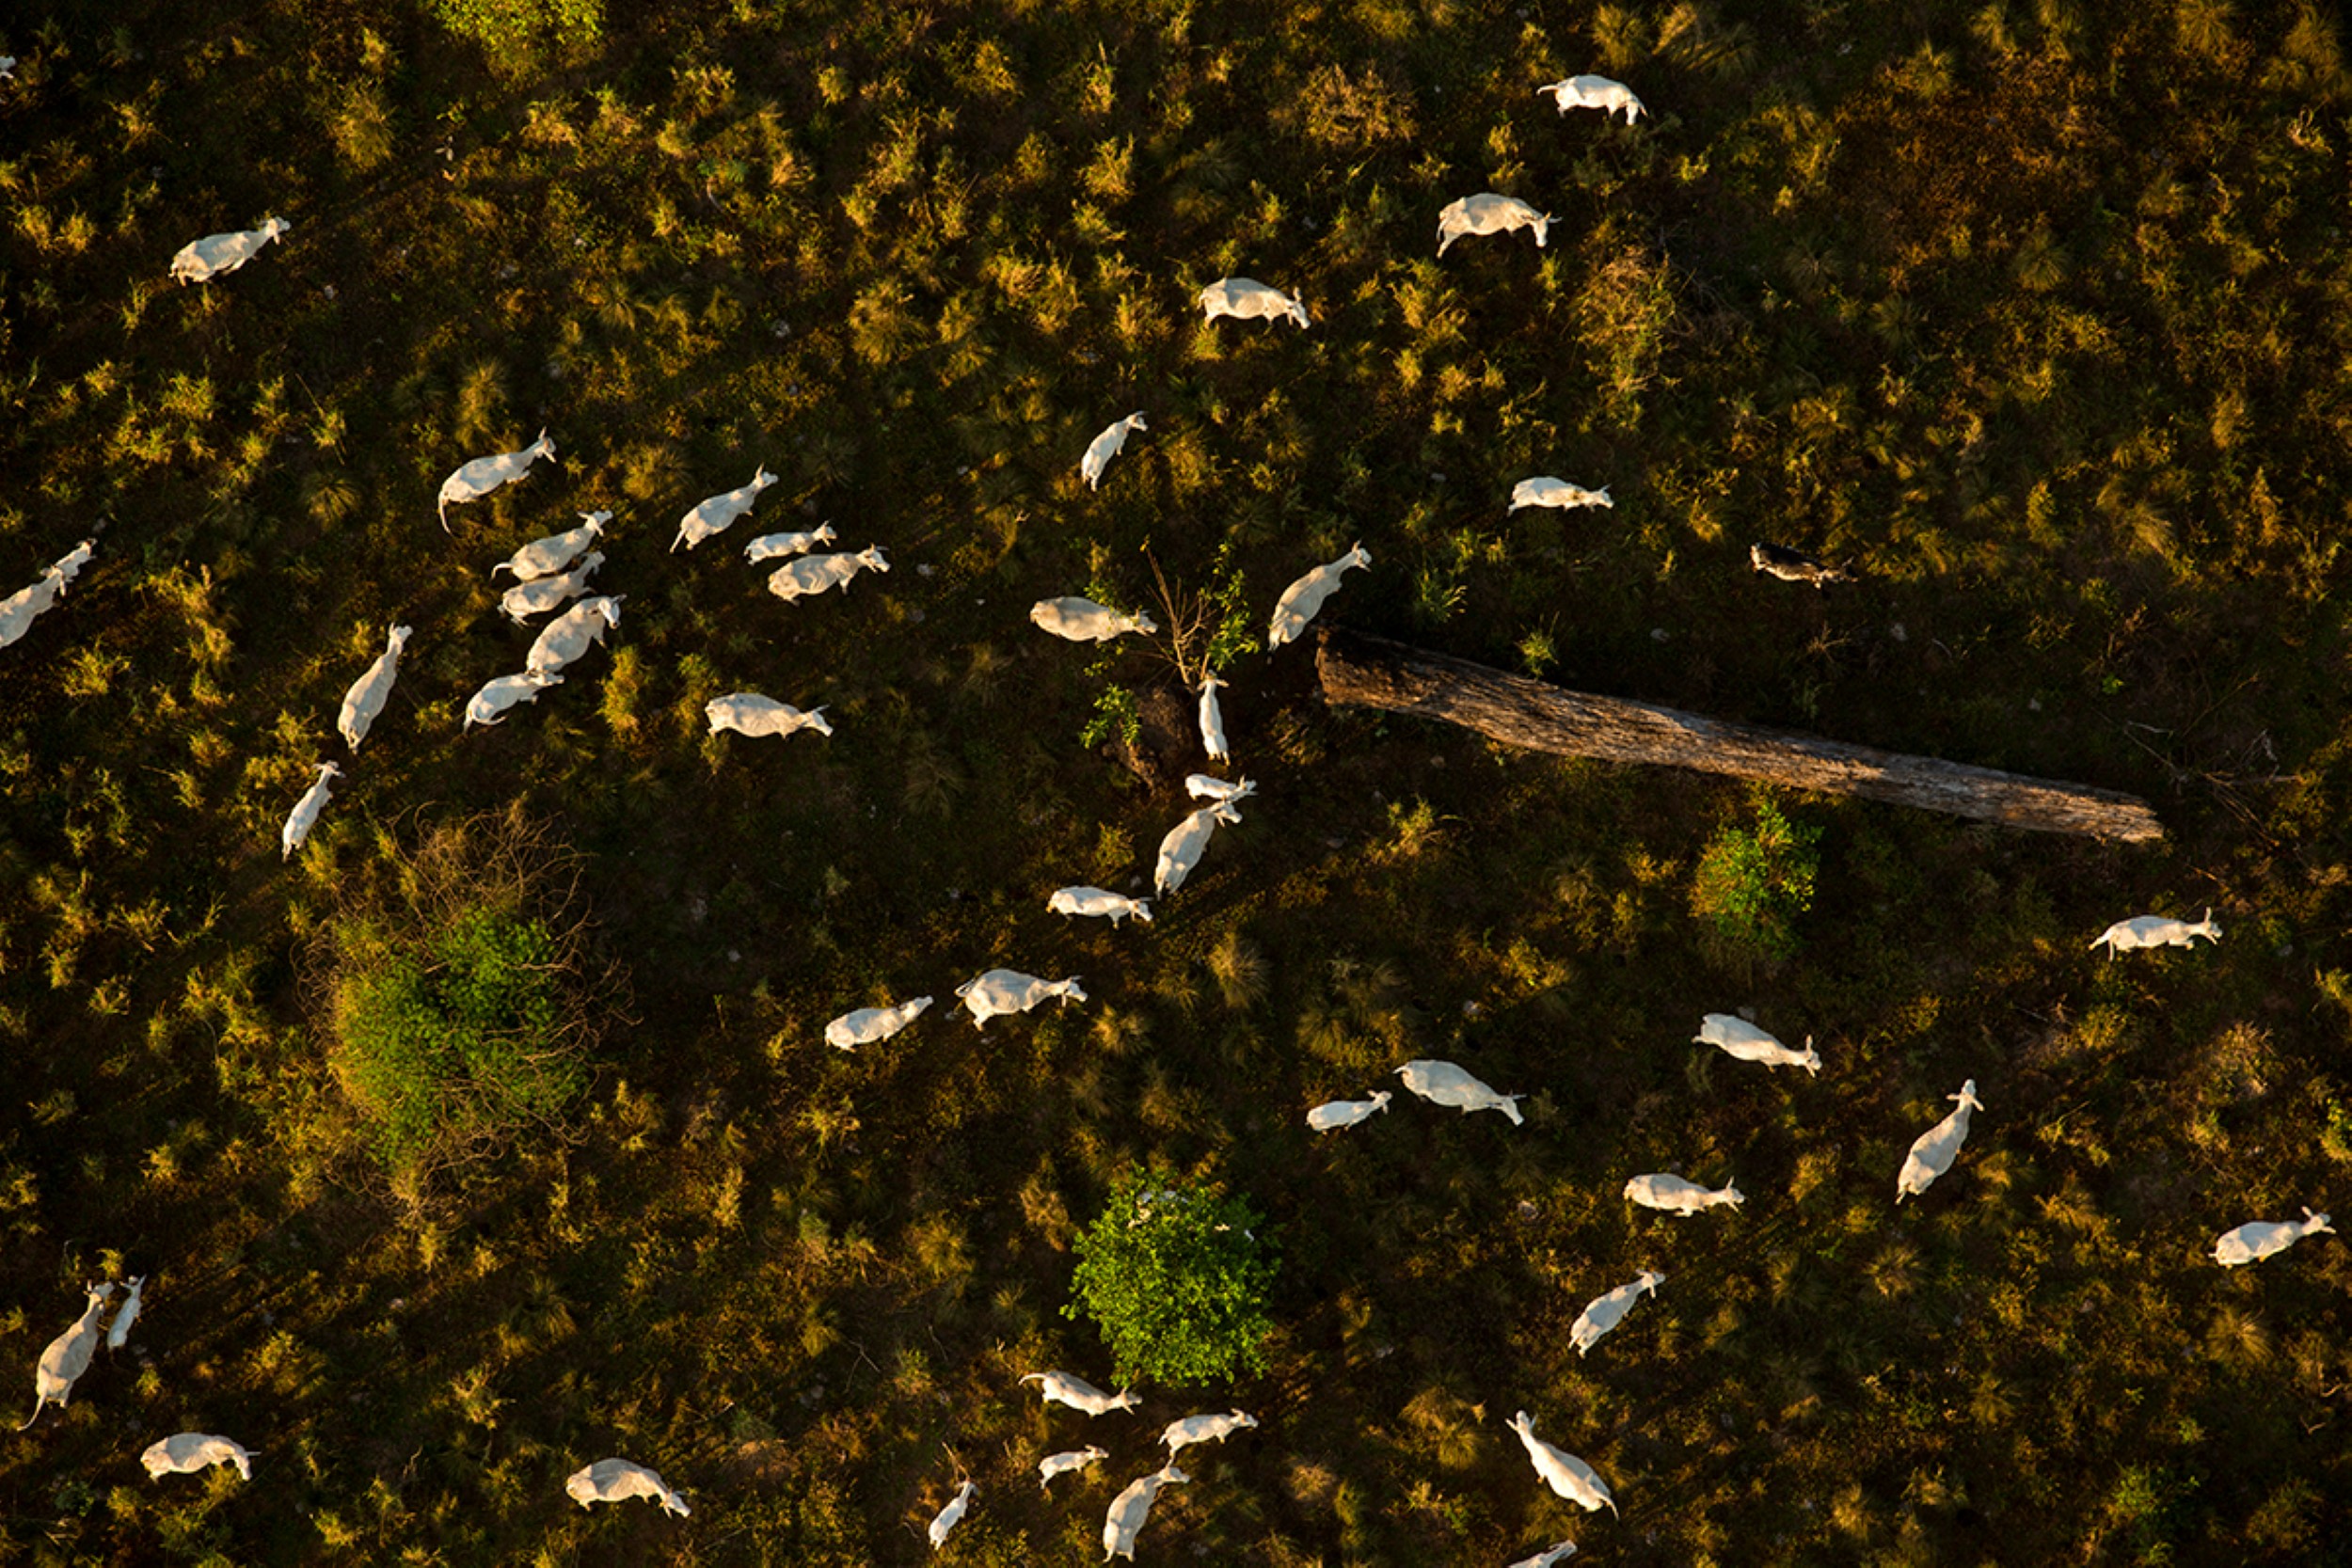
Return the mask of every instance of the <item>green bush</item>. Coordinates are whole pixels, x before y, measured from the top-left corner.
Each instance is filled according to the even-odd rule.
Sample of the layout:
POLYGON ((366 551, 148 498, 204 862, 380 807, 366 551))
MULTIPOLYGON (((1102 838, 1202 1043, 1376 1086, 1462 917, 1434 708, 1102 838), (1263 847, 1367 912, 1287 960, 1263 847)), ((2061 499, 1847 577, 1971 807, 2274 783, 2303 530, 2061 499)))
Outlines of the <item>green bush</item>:
POLYGON ((588 1085, 587 1053, 600 1018, 600 988, 589 980, 580 921, 569 914, 569 896, 551 894, 551 872, 561 865, 519 820, 509 816, 437 830, 377 888, 352 897, 327 930, 326 1018, 334 1072, 358 1114, 369 1153, 394 1177, 413 1180, 504 1147, 530 1126, 556 1127, 588 1085))
POLYGON ((565 45, 593 43, 602 36, 604 0, 429 0, 431 12, 452 31, 481 43, 490 53, 494 64, 530 65, 536 46, 549 40, 565 45))
POLYGON ((1714 936, 1736 955, 1784 960, 1796 955, 1802 945, 1794 927, 1795 919, 1810 907, 1819 865, 1819 828, 1790 823, 1771 800, 1758 801, 1753 829, 1726 825, 1714 835, 1700 857, 1692 892, 1692 911, 1711 923, 1714 936))
POLYGON ((1075 1240, 1074 1300, 1063 1308, 1065 1316, 1091 1320, 1112 1352, 1118 1378, 1182 1385, 1217 1381, 1265 1369, 1263 1341, 1273 1326, 1263 1303, 1276 1271, 1270 1244, 1253 1234, 1262 1221, 1243 1200, 1225 1196, 1213 1187, 1138 1171, 1121 1180, 1101 1216, 1075 1240))

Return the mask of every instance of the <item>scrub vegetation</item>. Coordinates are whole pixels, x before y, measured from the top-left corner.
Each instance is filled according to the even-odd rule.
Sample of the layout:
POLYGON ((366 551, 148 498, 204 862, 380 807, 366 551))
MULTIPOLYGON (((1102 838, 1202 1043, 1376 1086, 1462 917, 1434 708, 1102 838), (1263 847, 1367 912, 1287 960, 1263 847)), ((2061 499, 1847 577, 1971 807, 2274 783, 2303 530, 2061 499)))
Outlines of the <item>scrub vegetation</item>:
POLYGON ((1138 1558, 1232 1564, 1501 1564, 1571 1534, 1588 1560, 1692 1564, 2352 1561, 2352 1247, 2322 1236, 2249 1270, 2209 1261, 2220 1229, 2352 1203, 2352 74, 2336 9, 2210 0, 1665 0, 552 3, 473 0, 30 0, 1 18, 0 594, 93 534, 97 557, 0 665, 0 1361, 29 1373, 93 1276, 151 1275, 137 1331, 0 1458, 0 1560, 12 1563, 911 1563, 962 1475, 980 1490, 940 1562, 1095 1562, 1104 1509, 1169 1418, 1238 1406, 1263 1424, 1185 1454, 1138 1558), (1318 701, 1311 643, 1261 651, 1281 586, 1360 541, 1370 554, 1323 616, 1577 688, 2148 796, 2169 836, 2131 849, 1544 756, 1318 701), (1121 1352, 1072 1307, 1088 1237, 1136 1170, 1244 1203, 1277 1255, 1254 1362, 1090 1423, 1015 1381, 1052 1367, 1109 1385, 1121 1352), (461 734, 467 695, 522 660, 487 566, 599 506, 621 629, 533 705, 461 734), (1059 920, 1043 904, 1068 882, 1137 892, 1199 759, 1187 681, 1213 668, 1251 801, 1149 925, 1059 920), (824 1022, 1003 966, 1084 980, 1090 1001, 971 1028, 951 1005, 853 1054, 822 1044, 824 1022), (825 521, 894 569, 796 606, 767 595, 741 542, 825 521), (1518 1408, 1609 1481, 1624 1513, 1585 1515, 1542 1491, 1503 1421, 1518 1408), (693 1517, 572 1505, 563 1477, 620 1453, 690 1492, 693 1517), (1026 607, 1071 593, 1154 614, 1163 636, 1090 651, 1037 633, 1026 607), (1986 1104, 1954 1171, 1898 1211, 1895 1170, 1968 1077, 1986 1104), (1414 1056, 1450 1058, 1521 1102, 1523 1128, 1413 1101, 1391 1074, 1414 1056), (702 705, 739 689, 828 710, 832 739, 707 736, 702 705), (436 524, 439 480, 546 427, 562 459, 436 524), (1739 1009, 1824 1059, 1818 1080, 1692 1045, 1702 1014, 1739 1009), (1484 189, 1537 202, 1551 230, 1434 248, 1437 210, 1484 189), (417 628, 389 706, 352 758, 335 707, 396 622, 417 628), (2215 908, 2222 942, 2108 959, 2086 948, 2112 920, 2215 908), (145 1478, 138 1449, 188 1428, 247 1443, 256 1477, 145 1478), (1237 273, 1302 296, 1313 326, 1200 324, 1198 290, 1237 273), (173 251, 274 213, 294 228, 233 277, 173 287, 173 251), (1627 1208, 1625 1180, 1661 1169, 1740 1186, 1745 1207, 1677 1220, 1627 1208), (765 464, 782 479, 725 539, 671 554, 677 515, 765 464), (1583 71, 1626 80, 1654 111, 1636 125, 1555 111, 1535 87, 1583 71), (1579 1308, 1649 1266, 1667 1282, 1587 1357, 1567 1342, 1579 1308), (1817 593, 1750 573, 1756 539, 1851 563, 1860 580, 1817 593), (531 876, 442 875, 436 844, 498 845, 512 812, 531 876), (345 772, 304 850, 281 863, 278 826, 325 758, 345 772), (1505 513, 1517 479, 1610 486, 1613 511, 1505 513), (1808 832, 1809 907, 1778 895, 1764 813, 1808 832), (1090 493, 1076 464, 1097 430, 1137 408, 1150 418, 1090 493), (1386 1086, 1388 1111, 1317 1137, 1306 1108, 1386 1086), (1717 908, 1772 911, 1782 944, 1726 946, 1717 908), (1036 1460, 1091 1442, 1113 1457, 1041 1496, 1036 1460))

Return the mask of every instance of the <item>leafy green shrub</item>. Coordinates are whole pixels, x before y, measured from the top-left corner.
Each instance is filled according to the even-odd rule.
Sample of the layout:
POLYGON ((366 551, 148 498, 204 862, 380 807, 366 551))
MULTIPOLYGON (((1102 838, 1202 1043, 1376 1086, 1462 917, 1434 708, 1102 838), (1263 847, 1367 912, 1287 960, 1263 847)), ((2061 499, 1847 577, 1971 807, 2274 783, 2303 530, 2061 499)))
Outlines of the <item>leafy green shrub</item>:
POLYGON ((1262 1222, 1244 1200, 1225 1196, 1214 1187, 1136 1171, 1121 1180, 1100 1217, 1075 1239, 1074 1300, 1063 1308, 1065 1316, 1091 1320, 1111 1350, 1119 1379, 1195 1385, 1265 1369, 1263 1341, 1273 1326, 1263 1303, 1277 1268, 1268 1244, 1252 1234, 1262 1222))
POLYGON ((394 1178, 408 1184, 509 1145, 529 1126, 556 1127, 588 1085, 588 1054, 605 1010, 604 984, 592 980, 570 888, 555 885, 565 862, 516 815, 443 827, 348 901, 323 933, 323 999, 334 1073, 358 1116, 366 1150, 394 1178))
POLYGON ((547 40, 564 45, 593 43, 602 36, 604 0, 428 0, 431 12, 452 31, 481 43, 490 54, 494 65, 521 67, 532 62, 533 48, 547 40))
POLYGON ((1714 835, 1700 857, 1692 891, 1692 911, 1711 923, 1715 937, 1733 953, 1780 960, 1794 957, 1801 945, 1793 921, 1810 907, 1819 865, 1819 828, 1790 823, 1771 800, 1758 800, 1753 830, 1726 825, 1714 835))

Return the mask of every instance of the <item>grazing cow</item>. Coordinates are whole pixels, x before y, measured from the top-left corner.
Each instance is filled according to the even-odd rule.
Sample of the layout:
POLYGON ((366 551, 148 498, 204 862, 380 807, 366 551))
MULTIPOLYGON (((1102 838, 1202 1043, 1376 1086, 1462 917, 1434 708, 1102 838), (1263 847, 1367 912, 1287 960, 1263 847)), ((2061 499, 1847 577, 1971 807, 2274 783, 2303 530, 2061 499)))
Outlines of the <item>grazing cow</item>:
POLYGON ((535 703, 543 689, 564 683, 562 674, 526 672, 495 678, 484 685, 468 702, 463 728, 469 730, 478 724, 488 728, 501 722, 503 714, 513 706, 525 702, 535 703))
POLYGON ((805 711, 756 693, 739 692, 713 699, 705 707, 710 734, 731 731, 749 736, 787 736, 806 728, 830 738, 834 728, 823 717, 823 705, 805 711))
POLYGON ((2253 1263, 2283 1250, 2309 1234, 2334 1234, 2328 1214, 2305 1207, 2302 1221, 2249 1222, 2218 1236, 2213 1257, 2223 1267, 2235 1267, 2253 1263))
POLYGON ((1537 1474, 1556 1495, 1591 1512, 1606 1507, 1615 1513, 1616 1508, 1609 1489, 1586 1463, 1536 1437, 1534 1419, 1520 1410, 1506 1424, 1519 1437, 1537 1474))
POLYGON ((1571 108, 1594 108, 1601 110, 1604 116, 1622 109, 1628 126, 1647 110, 1641 101, 1623 84, 1602 76, 1584 74, 1538 87, 1537 95, 1550 94, 1554 97, 1558 112, 1565 116, 1571 108))
POLYGON ((1832 582, 1851 582, 1854 578, 1847 569, 1831 565, 1819 558, 1787 546, 1770 543, 1752 543, 1750 554, 1753 570, 1788 582, 1808 583, 1819 589, 1832 582))
POLYGON ((1899 1174, 1897 1201, 1921 1193, 1949 1170, 1968 1134, 1971 1111, 1983 1109, 1977 1096, 1975 1080, 1967 1080, 1959 1093, 1946 1097, 1958 1102, 1954 1111, 1915 1141, 1899 1174))
POLYGON ((1162 896, 1180 888, 1199 863, 1218 823, 1238 824, 1241 816, 1229 800, 1218 800, 1187 815, 1165 836, 1159 847, 1155 875, 1155 893, 1162 896))
POLYGON ((389 628, 387 647, 346 693, 338 717, 338 729, 354 754, 383 708, 397 678, 397 661, 410 637, 413 628, 395 625, 389 628))
POLYGON ((618 628, 621 606, 627 595, 599 595, 579 600, 541 630, 526 657, 527 673, 545 676, 556 674, 584 656, 591 647, 602 643, 607 630, 618 628))
POLYGON ((1237 277, 1225 278, 1205 288, 1198 298, 1207 323, 1225 315, 1239 320, 1264 320, 1268 322, 1288 318, 1304 330, 1311 324, 1302 302, 1255 280, 1237 277))
POLYGON ((93 554, 94 540, 86 539, 65 557, 56 562, 35 582, 0 602, 0 647, 7 647, 21 639, 29 628, 34 619, 50 610, 93 554))
POLYGON ((1614 509, 1608 486, 1592 491, 1551 476, 1536 476, 1518 482, 1514 487, 1508 513, 1530 507, 1563 509, 1595 508, 1614 509))
POLYGON ((1108 917, 1116 927, 1130 915, 1148 924, 1152 919, 1148 900, 1134 898, 1091 886, 1072 886, 1057 890, 1049 896, 1048 911, 1067 916, 1108 917))
POLYGON ((1573 1540, 1564 1540, 1511 1565, 1510 1568, 1551 1568, 1576 1554, 1577 1548, 1573 1540))
POLYGON ((990 1018, 1030 1010, 1048 999, 1088 1001, 1088 997, 1075 976, 1060 981, 1047 981, 1036 976, 1002 969, 992 969, 959 987, 954 994, 962 1000, 972 1016, 976 1029, 981 1028, 990 1018))
POLYGON ((492 566, 489 576, 494 577, 499 570, 506 570, 522 583, 558 574, 587 551, 612 515, 608 510, 579 514, 583 520, 580 527, 533 541, 517 550, 509 560, 492 566))
POLYGON ((886 1040, 911 1024, 934 1000, 926 994, 902 1004, 883 1007, 855 1009, 828 1022, 823 1036, 827 1044, 844 1051, 886 1040))
POLYGON ((1186 792, 1191 798, 1232 804, 1255 795, 1255 784, 1246 777, 1237 783, 1230 783, 1203 773, 1187 775, 1185 782, 1186 792))
POLYGON ((1269 652, 1295 640, 1316 615, 1325 601, 1339 588, 1345 570, 1369 567, 1372 560, 1359 543, 1343 556, 1317 567, 1290 585, 1279 598, 1272 618, 1267 642, 1269 652))
POLYGON ((586 1509, 597 1502, 615 1502, 640 1497, 658 1501, 663 1512, 686 1518, 691 1512, 682 1496, 669 1486, 656 1471, 622 1458, 608 1458, 592 1464, 569 1476, 564 1483, 566 1494, 586 1509))
POLYGON ((1538 248, 1547 246, 1549 223, 1556 220, 1520 199, 1490 192, 1459 198, 1446 205, 1439 214, 1438 255, 1441 256, 1460 237, 1508 233, 1532 227, 1538 248))
POLYGON ((500 608, 517 625, 527 624, 528 617, 555 610, 585 593, 589 578, 607 559, 602 551, 590 551, 571 571, 524 581, 503 592, 500 608))
POLYGON ((1189 1482, 1189 1478, 1170 1462, 1164 1468, 1132 1481, 1112 1502, 1107 1513, 1103 1536, 1106 1560, 1122 1557, 1133 1562, 1136 1539, 1146 1521, 1158 1491, 1165 1485, 1189 1482))
POLYGON ((1672 1173, 1650 1173, 1629 1180, 1623 1192, 1626 1198, 1641 1206, 1685 1217, 1717 1206, 1737 1207, 1744 1202, 1744 1196, 1731 1184, 1714 1191, 1672 1173))
POLYGON ((1571 1340, 1581 1357, 1621 1322, 1645 1292, 1653 1294, 1664 1277, 1661 1274, 1645 1270, 1633 1281, 1614 1289, 1588 1303, 1572 1326, 1571 1340))
POLYGON ((953 1528, 965 1516, 976 1491, 976 1484, 967 1479, 953 1498, 940 1510, 929 1526, 928 1536, 930 1546, 935 1550, 943 1545, 953 1528))
POLYGON ((771 533, 755 538, 745 547, 745 560, 751 563, 807 554, 818 545, 836 542, 837 536, 830 524, 826 523, 812 531, 771 533))
POLYGON ((448 532, 447 509, 450 504, 469 502, 480 499, 506 483, 522 479, 538 458, 555 459, 557 450, 544 428, 535 441, 520 450, 476 458, 466 463, 444 480, 438 494, 439 518, 448 532))
POLYGON ((55 1402, 62 1410, 69 1402, 72 1386, 87 1370, 102 1334, 98 1322, 114 1290, 112 1283, 102 1282, 86 1286, 87 1307, 74 1324, 50 1343, 40 1357, 36 1369, 37 1402, 34 1412, 18 1431, 29 1430, 45 1404, 55 1402))
POLYGON ((317 778, 295 804, 281 829, 281 861, 290 860, 292 855, 306 840, 329 797, 331 781, 341 776, 337 765, 331 762, 319 766, 317 778))
POLYGON ((1760 1063, 1773 1069, 1783 1065, 1801 1067, 1818 1077, 1820 1062, 1809 1035, 1803 1052, 1789 1050, 1774 1036, 1736 1016, 1711 1012, 1704 1016, 1701 1032, 1692 1043, 1711 1044, 1740 1060, 1760 1063))
POLYGON ((690 550, 725 530, 751 510, 761 492, 777 482, 777 476, 759 466, 753 480, 734 490, 706 499, 682 516, 677 536, 670 548, 674 552, 683 546, 690 550))
POLYGON ((1107 1457, 1107 1451, 1098 1447, 1090 1446, 1082 1449, 1063 1451, 1049 1455, 1040 1462, 1041 1491, 1049 1490, 1050 1481, 1057 1476, 1081 1470, 1107 1457))
POLYGON ((1525 1094, 1502 1095, 1457 1065, 1448 1061, 1422 1059, 1408 1062, 1396 1070, 1411 1092, 1435 1103, 1459 1108, 1466 1114, 1493 1109, 1504 1115, 1515 1126, 1524 1124, 1517 1103, 1525 1094))
POLYGON ((1073 641, 1105 641, 1129 633, 1153 634, 1158 629, 1147 613, 1122 613, 1084 597, 1067 596, 1038 601, 1028 616, 1034 625, 1057 636, 1073 641))
POLYGON ((291 225, 274 216, 267 216, 257 230, 216 233, 189 243, 173 256, 168 272, 181 284, 208 282, 212 277, 233 272, 254 257, 269 242, 291 230, 291 225))
POLYGON ((1135 1409, 1139 1403, 1139 1398, 1125 1389, 1114 1397, 1078 1377, 1059 1370, 1051 1370, 1043 1373, 1024 1374, 1019 1382, 1039 1382, 1041 1394, 1045 1402, 1061 1403, 1093 1418, 1114 1411, 1135 1409))
POLYGON ((116 1314, 107 1331, 106 1343, 110 1352, 123 1348, 129 1335, 142 1309, 142 1297, 145 1275, 132 1277, 128 1282, 126 1299, 116 1314))
POLYGON ((1129 431, 1142 432, 1147 430, 1143 412, 1137 412, 1113 423, 1095 437, 1085 451, 1080 467, 1081 475, 1090 490, 1096 489, 1109 461, 1120 451, 1129 431))
POLYGON ((1172 1422, 1164 1430, 1160 1441, 1168 1449, 1168 1461, 1172 1464, 1176 1455, 1184 1447, 1214 1440, 1220 1444, 1235 1431, 1257 1428, 1260 1424, 1254 1417, 1237 1409, 1228 1414, 1200 1414, 1172 1422))
POLYGON ((251 1480, 250 1451, 241 1445, 223 1436, 189 1432, 179 1433, 151 1445, 141 1455, 141 1463, 152 1480, 160 1480, 165 1474, 189 1474, 221 1464, 234 1465, 242 1480, 251 1480))
POLYGON ((1220 705, 1216 692, 1227 684, 1211 673, 1202 678, 1198 707, 1198 722, 1205 752, 1210 762, 1221 764, 1231 761, 1220 705))
POLYGON ((2201 921, 2193 923, 2153 915, 2141 915, 2111 926, 2090 946, 2093 950, 2106 945, 2109 958, 2120 952, 2166 946, 2193 947, 2194 939, 2201 936, 2217 944, 2222 929, 2213 921, 2210 906, 2201 921))
POLYGON ((769 577, 767 586, 770 593, 788 602, 845 587, 862 570, 887 572, 891 569, 881 546, 871 546, 860 552, 805 556, 790 562, 769 577))
POLYGON ((1390 1091, 1376 1089, 1369 1099, 1361 1101, 1338 1100, 1318 1104, 1307 1113, 1307 1125, 1319 1133, 1355 1126, 1377 1112, 1384 1112, 1392 1096, 1390 1091))

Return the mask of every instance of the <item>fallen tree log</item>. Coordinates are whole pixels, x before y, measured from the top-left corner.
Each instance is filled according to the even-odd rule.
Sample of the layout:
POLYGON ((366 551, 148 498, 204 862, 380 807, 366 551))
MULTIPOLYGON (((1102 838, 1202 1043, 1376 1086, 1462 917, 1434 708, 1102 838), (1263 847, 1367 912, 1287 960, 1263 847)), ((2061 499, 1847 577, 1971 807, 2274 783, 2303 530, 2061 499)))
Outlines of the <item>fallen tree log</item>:
POLYGON ((1822 739, 1795 732, 1708 718, 1647 704, 1573 691, 1369 635, 1327 627, 1318 638, 1318 673, 1327 701, 1425 717, 1461 725, 1509 746, 1560 754, 1675 767, 1925 809, 2024 829, 2139 842, 2162 838, 2163 829, 2147 801, 2131 795, 1822 739))

